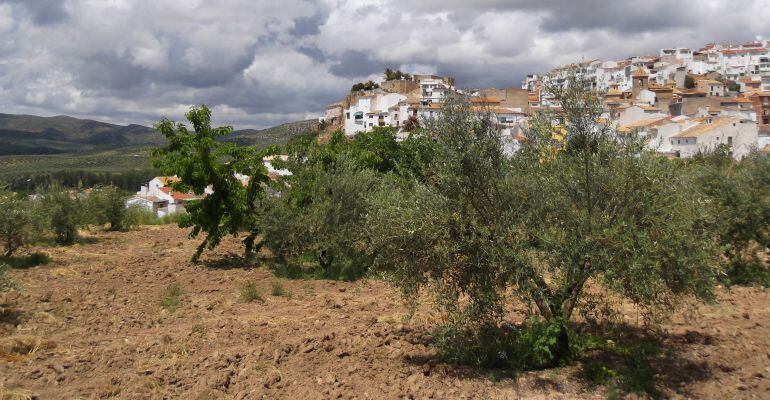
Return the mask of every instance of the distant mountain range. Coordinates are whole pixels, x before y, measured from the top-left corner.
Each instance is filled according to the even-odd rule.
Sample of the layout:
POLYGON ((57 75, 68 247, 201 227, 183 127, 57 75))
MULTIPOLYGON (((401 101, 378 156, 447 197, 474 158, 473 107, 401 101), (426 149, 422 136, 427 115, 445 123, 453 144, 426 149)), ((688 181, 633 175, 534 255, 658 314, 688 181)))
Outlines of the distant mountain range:
MULTIPOLYGON (((124 147, 146 147, 164 145, 165 139, 154 128, 133 124, 125 126, 66 116, 44 117, 28 115, 0 114, 0 155, 36 155, 70 153, 112 149, 124 147)), ((285 124, 262 130, 248 129, 236 131, 224 140, 245 144, 260 146, 284 143, 292 138, 313 129, 317 123, 313 120, 304 120, 285 124)))

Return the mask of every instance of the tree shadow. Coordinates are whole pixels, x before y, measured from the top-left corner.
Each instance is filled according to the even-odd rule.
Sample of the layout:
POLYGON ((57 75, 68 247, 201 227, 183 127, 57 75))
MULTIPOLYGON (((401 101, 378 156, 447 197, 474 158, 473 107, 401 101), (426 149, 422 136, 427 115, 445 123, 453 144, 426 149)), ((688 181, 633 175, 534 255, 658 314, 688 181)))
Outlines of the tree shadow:
MULTIPOLYGON (((693 383, 706 381, 712 377, 711 367, 707 361, 696 361, 686 358, 683 353, 689 345, 716 345, 716 339, 712 336, 694 331, 678 334, 655 332, 626 324, 600 327, 584 325, 574 326, 584 341, 576 346, 582 346, 583 352, 572 359, 568 364, 578 363, 580 368, 566 376, 585 385, 588 390, 607 389, 609 398, 621 398, 627 394, 634 393, 652 398, 667 398, 673 392, 686 397, 690 396, 686 387, 693 383)), ((443 373, 454 378, 498 381, 503 378, 517 379, 522 372, 535 371, 550 371, 546 369, 532 369, 516 370, 509 368, 490 368, 449 363, 437 355, 410 356, 404 359, 406 363, 431 371, 431 367, 441 366, 443 373)), ((545 392, 564 390, 559 380, 538 375, 531 378, 533 387, 545 392)), ((560 368, 549 369, 556 373, 560 368)), ((430 347, 436 343, 424 343, 430 347)))
POLYGON ((677 334, 654 332, 640 327, 625 325, 613 325, 610 332, 602 330, 594 337, 604 341, 603 343, 587 351, 576 359, 582 363, 581 368, 573 374, 574 378, 580 380, 590 387, 606 386, 611 397, 621 397, 628 393, 644 394, 652 398, 668 398, 672 392, 689 397, 686 387, 692 383, 705 381, 711 378, 710 364, 705 361, 694 361, 683 356, 683 352, 687 346, 695 344, 714 345, 717 340, 712 336, 693 331, 677 334))
POLYGON ((37 252, 26 255, 6 256, 0 256, 0 264, 6 264, 14 269, 26 269, 41 265, 47 264, 51 262, 51 257, 46 253, 40 252, 37 252))
POLYGON ((21 324, 24 313, 18 310, 6 307, 6 305, 0 304, 0 335, 3 335, 13 331, 17 325, 21 324))
POLYGON ((205 268, 212 269, 228 270, 235 269, 241 269, 248 270, 259 266, 260 262, 258 258, 254 257, 250 258, 246 258, 238 254, 230 253, 223 256, 212 259, 207 259, 199 261, 205 268))

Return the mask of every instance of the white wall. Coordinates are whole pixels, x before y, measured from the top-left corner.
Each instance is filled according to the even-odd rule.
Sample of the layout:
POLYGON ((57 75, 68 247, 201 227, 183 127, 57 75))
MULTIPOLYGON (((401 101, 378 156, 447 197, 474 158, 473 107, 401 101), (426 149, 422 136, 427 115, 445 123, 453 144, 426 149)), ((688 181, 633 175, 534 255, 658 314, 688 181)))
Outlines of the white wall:
POLYGON ((720 144, 729 144, 731 137, 733 158, 737 159, 741 159, 747 155, 753 148, 757 146, 758 138, 758 133, 757 124, 752 122, 740 122, 736 121, 723 125, 704 133, 696 138, 671 138, 672 150, 680 152, 680 157, 684 158, 691 157, 699 151, 705 151, 713 149, 720 144))

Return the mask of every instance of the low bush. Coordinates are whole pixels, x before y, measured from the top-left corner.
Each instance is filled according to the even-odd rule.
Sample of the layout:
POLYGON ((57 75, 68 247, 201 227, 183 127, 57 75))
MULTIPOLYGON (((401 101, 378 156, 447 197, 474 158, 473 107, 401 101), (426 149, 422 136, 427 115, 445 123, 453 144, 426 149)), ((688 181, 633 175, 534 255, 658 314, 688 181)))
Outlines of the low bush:
POLYGON ((659 384, 662 378, 653 366, 654 360, 662 356, 662 349, 659 342, 647 339, 619 339, 614 340, 604 340, 598 341, 599 345, 595 347, 605 355, 606 361, 589 362, 583 365, 581 373, 590 384, 597 385, 605 385, 608 389, 608 399, 619 399, 630 393, 642 394, 655 398, 663 398, 659 384))
MULTIPOLYGON (((561 323, 544 321, 532 318, 520 326, 488 327, 468 328, 464 324, 458 323, 441 326, 434 333, 433 337, 440 356, 444 361, 456 364, 471 365, 486 368, 496 368, 517 371, 542 369, 557 366, 554 362, 554 353, 561 331, 561 323)), ((573 355, 579 354, 584 350, 583 341, 575 337, 577 333, 570 331, 572 336, 570 353, 568 357, 560 359, 558 363, 564 363, 570 360, 573 355)))
POLYGON ((9 290, 14 287, 14 283, 8 274, 11 268, 6 264, 0 262, 0 292, 3 292, 9 290))
POLYGON ((129 209, 135 224, 136 225, 158 225, 177 224, 185 218, 186 214, 184 213, 177 213, 165 215, 159 218, 156 213, 140 207, 130 207, 129 209))
POLYGON ((254 282, 248 282, 239 289, 239 299, 244 302, 263 301, 263 297, 261 291, 254 282))
POLYGON ((51 257, 46 253, 36 252, 26 256, 0 257, 0 262, 6 264, 12 268, 17 269, 21 269, 28 268, 40 265, 44 265, 51 262, 51 257))
POLYGON ((166 287, 161 294, 159 302, 161 307, 171 313, 173 313, 181 304, 181 296, 183 295, 183 291, 181 287, 178 283, 173 283, 166 287))
POLYGON ((738 259, 731 262, 726 269, 722 282, 728 285, 759 286, 766 287, 770 287, 770 267, 756 254, 751 256, 738 259))
POLYGON ((272 296, 277 296, 275 297, 283 296, 287 294, 283 286, 280 282, 274 282, 271 286, 271 292, 272 296))

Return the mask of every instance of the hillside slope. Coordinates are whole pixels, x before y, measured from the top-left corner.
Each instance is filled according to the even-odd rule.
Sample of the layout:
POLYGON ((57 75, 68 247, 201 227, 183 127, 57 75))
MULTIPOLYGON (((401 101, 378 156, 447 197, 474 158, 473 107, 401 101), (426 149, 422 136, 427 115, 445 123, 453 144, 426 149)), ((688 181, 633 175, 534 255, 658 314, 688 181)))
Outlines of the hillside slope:
MULTIPOLYGON (((128 147, 155 147, 165 145, 165 140, 154 128, 133 124, 125 126, 66 116, 44 117, 29 115, 0 114, 0 156, 25 155, 44 155, 78 153, 109 150, 128 147)), ((317 123, 313 120, 306 120, 283 124, 278 126, 261 130, 252 129, 236 130, 226 140, 248 145, 262 146, 285 143, 293 137, 313 129, 317 123)))
POLYGON ((151 146, 160 145, 165 141, 154 129, 138 125, 133 125, 124 126, 86 119, 80 119, 67 116, 44 117, 29 115, 22 115, 0 114, 0 155, 33 154, 48 154, 65 153, 75 151, 88 151, 100 148, 112 148, 128 146, 151 146))

